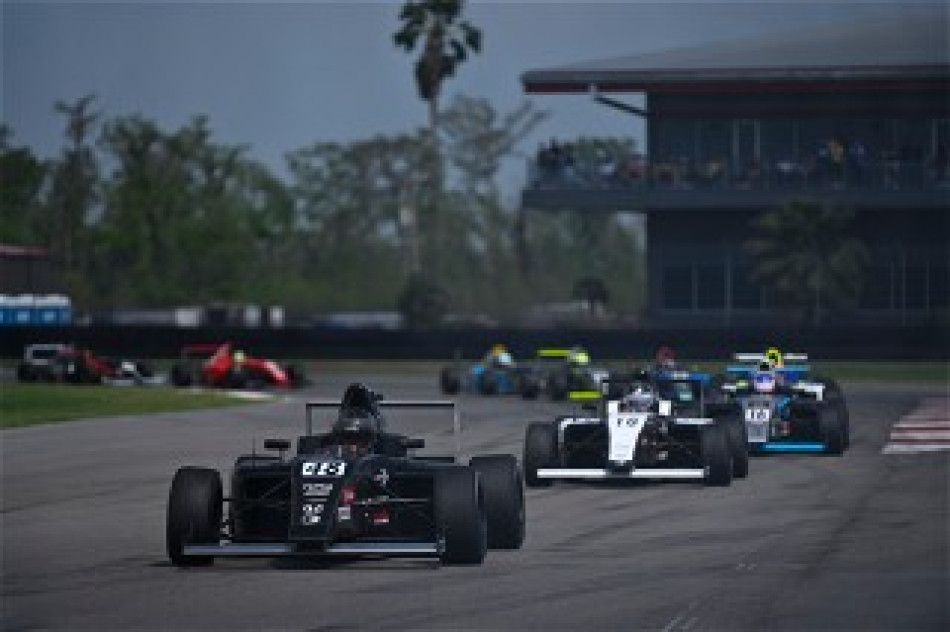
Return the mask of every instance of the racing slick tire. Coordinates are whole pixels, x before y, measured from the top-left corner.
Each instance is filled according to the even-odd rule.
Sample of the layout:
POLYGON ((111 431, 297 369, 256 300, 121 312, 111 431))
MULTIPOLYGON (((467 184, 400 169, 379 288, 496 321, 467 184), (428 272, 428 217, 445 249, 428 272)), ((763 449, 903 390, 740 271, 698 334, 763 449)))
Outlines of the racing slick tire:
POLYGON ((547 381, 548 395, 552 401, 562 401, 566 399, 570 390, 569 377, 564 373, 559 371, 551 374, 547 381))
POLYGON ((729 445, 726 427, 714 424, 700 428, 700 448, 703 467, 707 469, 705 484, 711 486, 729 486, 733 477, 733 460, 729 445))
POLYGON ((540 381, 538 377, 533 375, 523 375, 519 382, 519 389, 521 397, 526 400, 536 400, 540 393, 541 387, 540 381))
POLYGON ((523 476, 516 458, 510 455, 474 456, 470 461, 469 466, 478 472, 484 492, 488 531, 488 548, 493 549, 520 549, 525 538, 525 514, 523 476))
POLYGON ((304 370, 300 364, 288 364, 283 367, 291 388, 301 388, 308 385, 308 379, 304 370))
POLYGON ((827 453, 834 456, 838 456, 842 455, 845 449, 845 429, 844 420, 840 412, 840 408, 836 405, 830 403, 818 409, 818 415, 819 433, 821 440, 825 445, 827 453))
POLYGON ((189 387, 193 385, 195 381, 191 372, 187 367, 181 364, 174 364, 171 369, 171 381, 174 386, 179 387, 189 387))
POLYGON ((530 424, 526 430, 523 461, 525 483, 530 487, 548 487, 554 482, 550 479, 540 479, 537 474, 539 469, 555 465, 557 460, 557 440, 554 426, 546 422, 535 422, 530 424))
POLYGON ((175 474, 170 491, 167 510, 166 537, 167 553, 172 563, 177 566, 203 566, 213 564, 214 558, 210 556, 190 556, 183 553, 184 546, 188 544, 217 544, 220 537, 222 518, 223 500, 222 485, 220 475, 216 470, 197 467, 181 467, 175 474))
POLYGON ((741 418, 737 416, 731 416, 726 418, 726 428, 730 451, 732 457, 733 477, 741 479, 747 478, 749 471, 749 462, 748 439, 747 430, 745 424, 741 418))
POLYGON ((443 549, 441 553, 441 561, 448 565, 475 565, 483 563, 488 547, 488 528, 484 494, 478 473, 474 469, 463 467, 450 467, 438 472, 435 483, 435 507, 439 536, 443 541, 443 549))
POLYGON ((440 388, 443 394, 450 395, 454 395, 458 393, 460 389, 460 380, 458 372, 454 367, 443 367, 440 372, 440 388))
POLYGON ((824 378, 819 381, 825 385, 825 398, 829 404, 834 404, 838 409, 839 416, 843 421, 843 446, 845 450, 850 447, 850 419, 849 412, 846 401, 839 385, 835 380, 828 378, 824 378))
POLYGON ((21 382, 33 382, 37 381, 37 377, 36 372, 34 372, 31 366, 25 363, 19 363, 17 367, 17 379, 21 382))
POLYGON ((498 379, 494 371, 486 371, 478 375, 477 386, 479 393, 486 395, 493 395, 497 393, 498 389, 498 379))

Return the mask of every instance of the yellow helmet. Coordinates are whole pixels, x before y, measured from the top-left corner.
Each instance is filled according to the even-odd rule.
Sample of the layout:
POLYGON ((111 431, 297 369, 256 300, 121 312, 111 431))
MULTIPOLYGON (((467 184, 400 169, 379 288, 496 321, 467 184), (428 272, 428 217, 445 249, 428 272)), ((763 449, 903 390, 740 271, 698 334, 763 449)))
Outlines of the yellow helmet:
POLYGON ((584 349, 580 348, 574 348, 570 350, 569 361, 575 364, 580 365, 586 365, 590 363, 590 358, 588 353, 584 349))
POLYGON ((494 344, 491 350, 491 355, 500 355, 507 352, 507 347, 503 344, 494 344))
POLYGON ((772 347, 766 351, 765 356, 767 363, 773 368, 780 368, 784 366, 783 354, 776 348, 772 347))

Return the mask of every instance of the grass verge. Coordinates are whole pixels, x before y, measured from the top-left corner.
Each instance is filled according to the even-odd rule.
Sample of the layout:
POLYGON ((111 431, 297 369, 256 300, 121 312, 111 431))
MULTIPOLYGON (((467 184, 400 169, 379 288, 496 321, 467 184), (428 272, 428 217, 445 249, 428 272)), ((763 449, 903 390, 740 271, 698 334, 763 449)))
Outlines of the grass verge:
POLYGON ((0 387, 0 428, 9 428, 86 418, 171 412, 247 404, 252 400, 238 399, 221 392, 196 391, 166 387, 145 388, 80 385, 3 383, 0 387))

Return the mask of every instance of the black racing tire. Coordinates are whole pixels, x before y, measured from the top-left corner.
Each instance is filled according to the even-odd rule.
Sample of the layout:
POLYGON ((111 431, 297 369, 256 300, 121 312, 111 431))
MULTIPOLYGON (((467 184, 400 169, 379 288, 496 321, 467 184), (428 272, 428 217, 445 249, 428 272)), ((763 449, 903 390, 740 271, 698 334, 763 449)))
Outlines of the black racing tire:
POLYGON ((819 433, 821 440, 825 445, 827 453, 834 456, 838 456, 842 455, 845 449, 845 433, 844 420, 841 415, 839 407, 831 402, 818 409, 819 433))
POLYGON ((302 388, 308 384, 308 379, 302 366, 298 364, 292 363, 283 367, 291 388, 302 388))
POLYGON ((530 487, 548 487, 554 482, 550 479, 540 479, 537 474, 539 469, 555 466, 557 459, 557 435, 554 426, 547 422, 532 422, 526 429, 523 458, 524 478, 526 485, 530 487))
POLYGON ((477 382, 477 387, 480 394, 487 395, 493 395, 497 393, 498 389, 498 385, 495 371, 487 370, 478 375, 477 382))
POLYGON ((835 380, 828 378, 823 378, 820 380, 825 386, 825 399, 829 404, 833 404, 838 407, 838 412, 843 424, 843 447, 846 451, 850 446, 850 418, 848 406, 840 386, 835 380))
POLYGON ((36 373, 31 366, 25 363, 19 363, 17 367, 17 380, 23 382, 33 382, 37 381, 37 377, 36 373))
POLYGON ((189 387, 193 385, 194 381, 192 373, 185 364, 175 363, 171 369, 171 381, 174 386, 179 387, 189 387))
POLYGON ((733 477, 739 479, 747 478, 749 471, 749 452, 747 432, 746 426, 741 417, 735 416, 728 416, 725 420, 730 452, 732 457, 733 477))
POLYGON ((707 471, 705 483, 710 486, 727 486, 731 484, 733 476, 733 461, 729 446, 726 427, 718 424, 700 427, 700 445, 702 462, 707 471))
POLYGON ((484 495, 478 473, 473 469, 466 467, 450 467, 439 471, 436 476, 435 487, 435 500, 436 522, 443 547, 441 554, 442 563, 448 565, 477 565, 483 563, 488 547, 488 526, 484 495))
POLYGON ((479 473, 485 500, 488 530, 488 548, 493 549, 504 549, 511 550, 521 548, 525 535, 525 518, 524 489, 522 472, 516 458, 510 455, 474 456, 470 461, 469 466, 479 473))
POLYGON ((188 544, 217 544, 220 540, 223 505, 222 483, 220 475, 216 470, 197 467, 182 467, 176 473, 171 486, 167 508, 166 539, 167 553, 172 563, 177 566, 204 566, 213 564, 214 558, 210 556, 190 556, 183 553, 184 546, 188 544))
POLYGON ((569 379, 567 375, 559 370, 550 374, 547 381, 547 389, 549 397, 552 401, 563 401, 567 399, 570 388, 569 379))
POLYGON ((442 393, 448 395, 454 395, 458 393, 460 389, 460 379, 458 371, 455 367, 443 367, 440 372, 440 377, 439 382, 442 393))
POLYGON ((526 400, 533 400, 537 399, 540 393, 541 387, 540 381, 537 376, 528 374, 530 375, 523 375, 519 382, 519 389, 521 397, 526 400))

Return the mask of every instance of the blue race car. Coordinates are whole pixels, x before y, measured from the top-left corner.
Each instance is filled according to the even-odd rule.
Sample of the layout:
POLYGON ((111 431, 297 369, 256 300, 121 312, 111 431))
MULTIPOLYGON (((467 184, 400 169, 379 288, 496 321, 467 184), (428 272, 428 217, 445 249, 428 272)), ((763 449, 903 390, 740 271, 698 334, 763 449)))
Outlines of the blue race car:
POLYGON ((462 392, 489 395, 517 394, 526 399, 536 399, 541 389, 541 376, 533 367, 516 364, 510 354, 500 345, 496 345, 483 361, 466 366, 459 363, 443 367, 440 372, 439 382, 441 391, 445 394, 452 395, 462 392))
POLYGON ((755 453, 780 452, 804 452, 840 455, 849 447, 850 437, 848 408, 840 388, 833 380, 813 376, 805 354, 784 354, 773 348, 764 353, 738 353, 733 357, 742 364, 727 367, 726 375, 718 378, 718 387, 727 402, 731 402, 738 407, 745 422, 750 452, 755 453), (785 360, 803 363, 786 365, 785 360))

